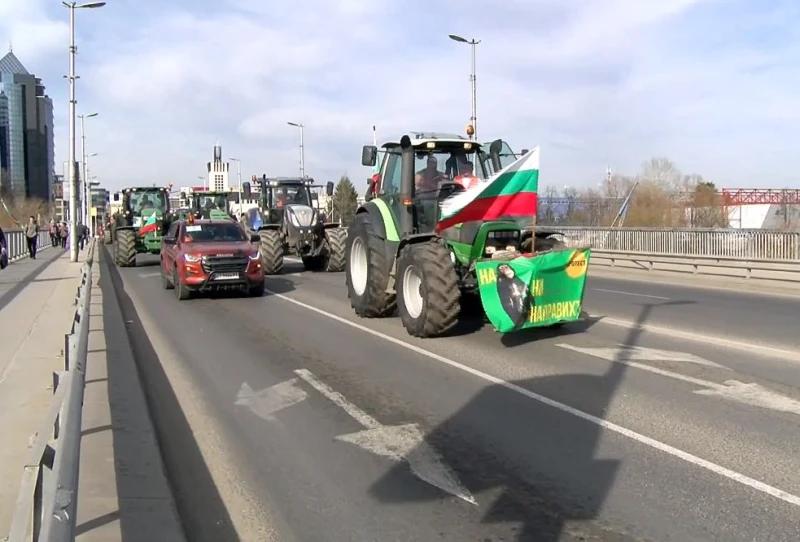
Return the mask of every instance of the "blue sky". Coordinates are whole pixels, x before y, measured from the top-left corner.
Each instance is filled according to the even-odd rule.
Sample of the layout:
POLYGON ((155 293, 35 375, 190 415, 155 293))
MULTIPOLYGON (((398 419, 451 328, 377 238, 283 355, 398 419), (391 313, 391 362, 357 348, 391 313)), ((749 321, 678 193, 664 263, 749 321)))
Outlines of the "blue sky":
MULTIPOLYGON (((617 173, 635 173, 650 156, 669 156, 684 173, 698 173, 726 187, 800 187, 797 154, 800 113, 800 5, 796 1, 740 0, 506 0, 497 3, 472 1, 304 0, 277 2, 266 0, 110 0, 102 9, 77 11, 78 73, 78 113, 101 113, 87 122, 87 152, 99 153, 90 163, 91 172, 110 188, 141 183, 197 184, 218 137, 225 156, 242 158, 243 174, 289 175, 298 172, 298 132, 285 121, 305 123, 307 173, 324 182, 348 173, 361 190, 369 171, 360 166, 360 145, 371 142, 371 125, 377 125, 379 139, 393 139, 411 130, 463 131, 470 115, 469 47, 447 39, 453 32, 482 40, 478 48, 478 126, 481 141, 503 136, 516 149, 541 144, 543 185, 596 186, 609 162, 617 173)), ((59 0, 3 0, 0 4, 0 39, 12 40, 15 53, 28 69, 43 78, 56 105, 57 164, 67 159, 67 139, 68 13, 59 0)))

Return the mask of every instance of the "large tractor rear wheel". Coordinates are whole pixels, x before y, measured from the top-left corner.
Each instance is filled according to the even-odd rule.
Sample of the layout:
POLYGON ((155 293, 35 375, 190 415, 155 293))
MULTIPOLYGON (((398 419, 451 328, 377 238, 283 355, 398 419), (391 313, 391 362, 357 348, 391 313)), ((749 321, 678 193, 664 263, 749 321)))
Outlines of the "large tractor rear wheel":
POLYGON ((283 269, 284 251, 279 232, 276 230, 262 230, 258 232, 260 237, 259 252, 260 257, 265 274, 270 275, 276 275, 281 273, 283 269))
POLYGON ((136 267, 136 239, 134 230, 124 229, 126 230, 117 230, 116 234, 115 255, 115 261, 118 267, 136 267))
POLYGON ((435 241, 405 245, 398 258, 397 267, 398 285, 397 289, 398 309, 404 326, 410 335, 421 338, 436 337, 447 333, 457 324, 460 312, 460 291, 457 274, 451 260, 450 253, 444 245, 435 241))
POLYGON ((396 307, 396 298, 394 293, 387 292, 389 281, 389 266, 386 255, 385 241, 373 234, 370 219, 367 213, 356 215, 346 238, 345 263, 346 284, 351 305, 358 316, 369 318, 385 317, 393 313, 396 307))
POLYGON ((340 227, 326 230, 327 247, 327 251, 325 270, 328 272, 340 272, 345 270, 346 252, 347 232, 345 228, 340 227))

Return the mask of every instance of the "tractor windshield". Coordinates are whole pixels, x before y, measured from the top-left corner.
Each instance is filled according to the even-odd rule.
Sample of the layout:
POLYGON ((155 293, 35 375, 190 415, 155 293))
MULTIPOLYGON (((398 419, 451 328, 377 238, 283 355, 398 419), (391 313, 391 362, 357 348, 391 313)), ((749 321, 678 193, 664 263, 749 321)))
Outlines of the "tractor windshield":
POLYGON ((269 200, 267 205, 271 208, 280 208, 289 204, 297 204, 312 207, 312 203, 309 190, 307 186, 298 184, 296 185, 283 185, 275 187, 270 187, 268 195, 269 200))
POLYGON ((209 195, 199 194, 194 194, 195 199, 194 204, 196 210, 204 210, 209 211, 215 209, 221 210, 227 212, 227 208, 228 200, 226 195, 222 194, 209 195))
POLYGON ((128 193, 128 205, 130 209, 134 214, 139 215, 156 213, 162 215, 167 211, 168 201, 168 196, 164 191, 158 190, 136 190, 128 193))
POLYGON ((439 148, 430 150, 418 151, 415 155, 415 178, 417 194, 423 197, 427 194, 434 195, 438 193, 439 184, 444 181, 452 181, 465 176, 473 176, 484 181, 487 177, 486 172, 478 153, 468 151, 462 148, 449 149, 445 148, 439 148))

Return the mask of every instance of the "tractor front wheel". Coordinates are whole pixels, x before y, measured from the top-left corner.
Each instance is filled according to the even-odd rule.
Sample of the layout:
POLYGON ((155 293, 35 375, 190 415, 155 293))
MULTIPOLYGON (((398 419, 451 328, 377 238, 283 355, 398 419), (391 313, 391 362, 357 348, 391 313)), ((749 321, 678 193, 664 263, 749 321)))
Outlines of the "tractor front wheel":
POLYGON ((397 271, 398 281, 397 296, 399 313, 404 326, 410 335, 422 338, 441 336, 452 330, 457 323, 460 312, 460 292, 458 277, 446 247, 439 242, 431 241, 408 245, 402 249, 397 261, 397 271))
POLYGON ((326 229, 327 248, 327 252, 325 270, 328 272, 340 272, 345 270, 346 252, 347 232, 343 227, 326 229))
POLYGON ((124 230, 118 230, 116 233, 115 256, 115 260, 118 267, 136 267, 136 244, 135 231, 126 229, 124 230))
POLYGON ((262 230, 258 232, 260 237, 259 252, 260 257, 265 274, 270 275, 276 275, 281 273, 283 268, 284 252, 282 242, 278 230, 262 230))
POLYGON ((387 260, 385 241, 373 234, 369 214, 363 213, 354 218, 347 235, 345 257, 345 279, 351 306, 359 317, 375 318, 384 317, 393 313, 396 307, 396 298, 394 293, 387 292, 389 281, 389 264, 387 260))
POLYGON ((110 229, 106 229, 104 232, 104 244, 109 245, 113 243, 112 233, 110 229))

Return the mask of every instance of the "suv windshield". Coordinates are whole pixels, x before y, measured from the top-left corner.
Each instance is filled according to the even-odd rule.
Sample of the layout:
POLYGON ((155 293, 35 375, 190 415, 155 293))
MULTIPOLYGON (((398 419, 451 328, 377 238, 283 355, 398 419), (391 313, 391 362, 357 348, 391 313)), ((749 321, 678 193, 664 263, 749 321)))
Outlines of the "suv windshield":
POLYGON ((229 223, 188 224, 185 228, 185 237, 184 241, 193 242, 230 242, 249 241, 244 232, 238 224, 233 222, 229 223))
POLYGON ((151 214, 154 210, 161 214, 165 213, 167 208, 167 197, 164 191, 147 191, 137 190, 139 191, 132 191, 128 193, 129 208, 136 214, 140 214, 144 213, 151 214))

